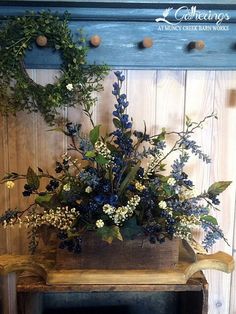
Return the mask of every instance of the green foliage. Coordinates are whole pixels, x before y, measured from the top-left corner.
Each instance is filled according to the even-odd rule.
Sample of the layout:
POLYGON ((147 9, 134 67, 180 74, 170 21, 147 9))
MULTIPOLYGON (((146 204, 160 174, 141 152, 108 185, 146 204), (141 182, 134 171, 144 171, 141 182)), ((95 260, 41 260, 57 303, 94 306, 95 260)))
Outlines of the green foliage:
POLYGON ((97 234, 103 239, 101 240, 108 242, 110 244, 112 243, 114 239, 119 239, 117 240, 123 241, 123 239, 118 226, 105 226, 97 230, 97 234))
POLYGON ((128 240, 135 239, 133 238, 139 234, 142 234, 143 230, 142 227, 137 224, 137 220, 136 217, 134 217, 132 218, 126 222, 122 228, 121 232, 124 239, 128 240))
POLYGON ((82 105, 85 111, 89 111, 94 104, 95 100, 93 93, 102 89, 101 81, 107 71, 107 67, 94 65, 88 66, 86 60, 88 48, 85 44, 85 39, 82 34, 78 34, 78 38, 76 42, 73 41, 71 32, 68 26, 68 16, 65 15, 61 18, 48 12, 42 12, 38 14, 28 12, 25 16, 11 18, 7 22, 0 30, 0 40, 1 44, 0 51, 0 112, 5 115, 14 114, 23 110, 27 112, 40 112, 48 124, 54 124, 59 115, 58 110, 64 107, 72 107, 77 104, 82 105), (24 67, 24 58, 28 50, 34 49, 34 45, 36 38, 40 35, 46 36, 48 42, 46 46, 59 51, 62 59, 61 75, 54 84, 48 84, 44 86, 39 85, 30 79, 24 67))
POLYGON ((118 195, 122 195, 123 192, 127 187, 132 180, 134 180, 135 177, 138 171, 140 166, 140 162, 138 162, 135 166, 130 169, 130 171, 129 171, 124 179, 121 184, 120 187, 118 194, 118 195))
POLYGON ((216 182, 210 186, 208 190, 208 194, 215 196, 219 195, 221 193, 226 190, 226 188, 233 182, 231 181, 220 181, 216 182))
POLYGON ((217 219, 214 217, 210 215, 205 215, 201 217, 201 220, 205 222, 209 222, 213 224, 214 225, 218 225, 217 219))
POLYGON ((39 187, 40 183, 39 179, 37 175, 31 167, 29 167, 27 173, 26 177, 28 185, 33 189, 31 190, 37 190, 39 187))
POLYGON ((89 136, 90 140, 93 145, 97 142, 99 138, 100 126, 99 124, 98 126, 96 126, 90 131, 89 136))

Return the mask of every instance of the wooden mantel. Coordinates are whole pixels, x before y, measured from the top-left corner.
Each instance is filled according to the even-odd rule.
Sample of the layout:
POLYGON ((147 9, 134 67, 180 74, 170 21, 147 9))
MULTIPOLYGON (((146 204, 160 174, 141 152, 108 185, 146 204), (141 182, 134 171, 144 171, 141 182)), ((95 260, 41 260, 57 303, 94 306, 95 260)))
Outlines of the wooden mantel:
MULTIPOLYGON (((88 59, 90 63, 105 63, 113 67, 124 68, 176 69, 236 69, 236 0, 194 0, 190 1, 178 0, 173 1, 169 0, 116 0, 112 1, 108 0, 83 1, 79 0, 41 1, 32 1, 28 0, 22 1, 0 1, 0 20, 4 21, 7 17, 25 14, 27 10, 37 12, 47 9, 60 15, 66 11, 70 13, 70 27, 75 37, 79 29, 83 28, 88 40, 96 34, 101 38, 101 44, 97 47, 92 47, 89 52, 88 59), (178 23, 180 18, 191 11, 192 6, 197 14, 206 17, 195 20, 196 14, 191 18, 178 23), (156 18, 163 18, 164 9, 171 8, 166 18, 171 24, 164 22, 156 22, 156 18), (214 17, 223 17, 229 17, 217 25, 214 17), (142 46, 145 38, 151 39, 148 44, 149 48, 142 46)), ((31 68, 58 68, 60 64, 60 56, 52 53, 49 49, 40 50, 36 48, 25 58, 26 67, 31 68)))

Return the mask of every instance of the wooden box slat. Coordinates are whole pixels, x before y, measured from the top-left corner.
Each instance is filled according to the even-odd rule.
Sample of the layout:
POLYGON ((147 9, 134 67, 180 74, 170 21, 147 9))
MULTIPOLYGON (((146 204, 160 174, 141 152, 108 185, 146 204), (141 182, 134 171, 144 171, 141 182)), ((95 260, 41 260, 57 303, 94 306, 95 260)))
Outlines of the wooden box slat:
POLYGON ((112 245, 105 242, 92 233, 86 235, 84 243, 82 245, 82 252, 79 254, 73 254, 64 249, 57 249, 56 265, 56 269, 105 269, 109 270, 116 269, 125 270, 136 269, 136 270, 173 268, 178 263, 179 257, 179 239, 175 239, 171 240, 167 239, 164 243, 160 244, 159 243, 151 244, 147 238, 143 239, 144 238, 126 241, 113 241, 112 245))

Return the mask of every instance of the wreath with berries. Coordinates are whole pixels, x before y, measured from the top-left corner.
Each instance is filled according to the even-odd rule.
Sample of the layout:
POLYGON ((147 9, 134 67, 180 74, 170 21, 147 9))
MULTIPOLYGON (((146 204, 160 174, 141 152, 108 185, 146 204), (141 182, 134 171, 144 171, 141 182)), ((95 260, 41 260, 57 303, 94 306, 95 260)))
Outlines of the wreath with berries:
POLYGON ((86 61, 88 48, 86 45, 86 40, 81 31, 78 34, 78 39, 74 43, 68 24, 68 15, 64 14, 61 18, 49 12, 41 12, 37 14, 33 13, 28 13, 23 16, 10 18, 0 29, 0 112, 5 115, 14 114, 23 110, 27 112, 40 112, 47 123, 54 124, 60 108, 75 106, 77 104, 82 105, 85 111, 89 111, 95 100, 93 92, 101 90, 102 86, 101 82, 107 72, 107 67, 104 65, 88 65, 86 61), (61 71, 61 76, 57 78, 54 84, 40 85, 35 82, 28 76, 24 63, 24 58, 28 50, 34 49, 35 42, 42 50, 44 46, 59 52, 62 60, 61 71))

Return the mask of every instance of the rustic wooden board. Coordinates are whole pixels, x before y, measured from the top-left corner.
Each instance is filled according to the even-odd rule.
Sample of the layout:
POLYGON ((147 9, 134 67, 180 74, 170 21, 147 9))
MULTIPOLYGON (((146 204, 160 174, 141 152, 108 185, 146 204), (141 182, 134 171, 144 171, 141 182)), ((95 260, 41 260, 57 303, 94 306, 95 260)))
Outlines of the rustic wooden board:
POLYGON ((185 250, 181 250, 181 255, 179 263, 168 269, 146 269, 142 270, 133 269, 129 270, 119 269, 115 270, 99 269, 57 269, 55 262, 55 254, 51 254, 51 261, 49 255, 31 256, 4 255, 0 256, 0 274, 5 274, 13 272, 27 270, 36 273, 44 278, 48 284, 124 284, 185 284, 192 275, 200 270, 207 269, 214 269, 223 271, 229 273, 233 271, 234 267, 234 262, 232 257, 226 253, 220 252, 209 255, 198 255, 196 261, 192 262, 185 250))
POLYGON ((207 284, 204 275, 200 272, 198 272, 189 279, 186 284, 182 285, 174 285, 170 284, 162 285, 127 285, 129 284, 121 285, 113 285, 109 284, 105 285, 91 285, 87 284, 83 285, 47 285, 44 279, 36 275, 25 272, 18 277, 17 286, 17 291, 21 292, 74 292, 109 291, 201 291, 202 287, 207 284))

